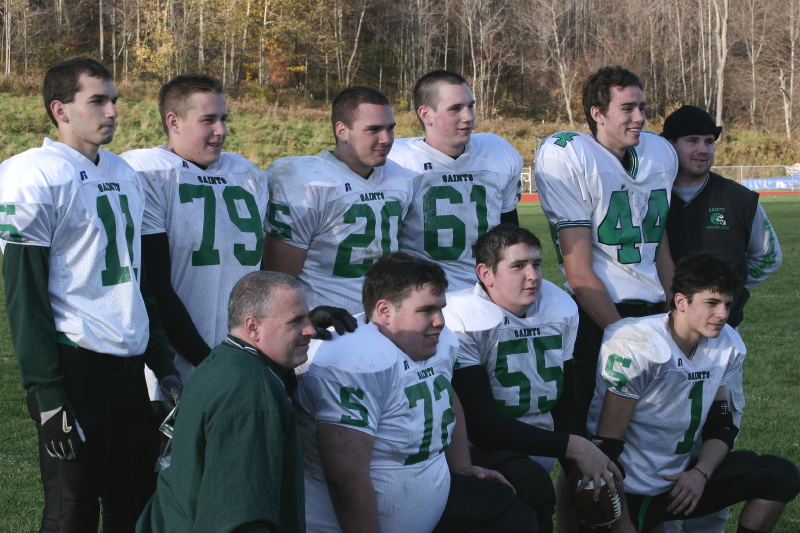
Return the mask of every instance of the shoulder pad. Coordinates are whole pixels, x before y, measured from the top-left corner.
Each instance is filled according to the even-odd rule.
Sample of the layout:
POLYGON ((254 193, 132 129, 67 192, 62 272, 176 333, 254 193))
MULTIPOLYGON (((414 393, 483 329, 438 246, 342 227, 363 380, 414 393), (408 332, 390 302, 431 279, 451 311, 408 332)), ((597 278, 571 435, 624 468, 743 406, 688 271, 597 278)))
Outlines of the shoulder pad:
POLYGON ((672 358, 672 349, 660 330, 658 329, 665 315, 655 315, 650 317, 638 318, 625 318, 607 327, 604 334, 603 345, 608 345, 612 351, 617 351, 616 347, 625 347, 625 352, 631 355, 637 361, 664 364, 672 358))
POLYGON ((447 327, 456 332, 488 331, 503 323, 503 309, 492 302, 476 294, 474 287, 446 294, 447 304, 443 311, 447 327))

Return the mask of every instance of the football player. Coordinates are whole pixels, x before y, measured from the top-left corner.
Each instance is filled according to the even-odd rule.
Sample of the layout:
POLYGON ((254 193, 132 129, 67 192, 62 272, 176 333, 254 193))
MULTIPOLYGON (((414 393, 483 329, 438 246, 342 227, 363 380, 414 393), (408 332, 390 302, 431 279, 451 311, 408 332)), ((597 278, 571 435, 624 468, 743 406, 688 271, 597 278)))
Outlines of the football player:
POLYGON ((452 385, 462 401, 474 463, 501 472, 515 487, 521 499, 537 511, 540 532, 552 531, 553 492, 548 473, 557 458, 567 461, 564 468, 571 469, 574 460, 584 476, 584 483, 592 480, 599 491, 601 477, 611 486, 613 476, 621 477, 615 465, 588 440, 580 436, 582 429, 578 426, 573 396, 572 355, 578 323, 577 306, 565 292, 541 277, 540 240, 525 228, 503 223, 480 237, 476 244, 478 282, 470 289, 448 293, 444 314, 446 323, 461 343, 452 385), (528 456, 535 456, 544 468, 532 462, 528 456))
POLYGON ((323 305, 343 308, 353 313, 361 312, 361 288, 364 276, 376 259, 398 250, 402 221, 410 202, 413 173, 386 159, 394 141, 395 120, 388 99, 380 92, 372 88, 356 86, 344 90, 334 99, 331 118, 336 144, 334 151, 325 150, 314 156, 278 158, 267 170, 270 192, 269 217, 264 266, 266 270, 281 271, 298 278, 303 284, 311 307, 323 305))
POLYGON ((768 533, 774 528, 786 503, 793 500, 800 490, 800 472, 792 462, 774 455, 759 455, 751 451, 731 451, 738 429, 733 421, 725 385, 740 368, 745 356, 745 347, 737 332, 726 323, 733 297, 740 286, 739 275, 729 264, 715 254, 700 253, 682 258, 675 267, 670 313, 647 317, 625 319, 609 327, 604 334, 599 371, 589 419, 589 430, 596 434, 593 439, 604 452, 622 465, 627 474, 624 484, 628 511, 612 526, 615 532, 649 532, 666 520, 703 516, 746 500, 739 519, 737 533, 768 533), (696 442, 703 438, 698 458, 692 460, 692 451, 696 442))
POLYGON ((623 317, 653 314, 664 308, 673 266, 665 232, 671 187, 678 168, 676 155, 669 142, 655 134, 643 130, 646 118, 642 82, 636 74, 618 66, 601 68, 587 79, 583 88, 583 108, 593 135, 574 132, 560 132, 545 139, 536 153, 535 175, 543 209, 548 219, 568 288, 578 303, 579 323, 574 360, 577 406, 584 421, 593 393, 598 354, 604 328, 623 317))
POLYGON ((522 158, 508 142, 496 135, 488 133, 472 134, 475 117, 475 98, 462 75, 446 71, 433 71, 420 78, 413 89, 414 106, 425 133, 424 137, 398 139, 389 158, 419 175, 414 180, 414 197, 404 221, 404 231, 401 238, 401 249, 439 263, 445 270, 452 291, 474 286, 475 266, 475 241, 489 229, 501 223, 518 224, 516 206, 521 194, 522 158))
MULTIPOLYGON (((194 369, 227 334, 227 296, 241 276, 260 269, 268 198, 267 180, 259 168, 242 157, 223 150, 227 135, 228 113, 222 83, 209 75, 189 73, 177 76, 162 86, 159 95, 159 109, 168 143, 154 148, 129 151, 121 155, 137 172, 146 196, 142 236, 143 259, 147 270, 149 283, 156 298, 169 341, 178 352, 175 362, 184 382, 194 369)), ((151 397, 156 400, 160 397, 151 380, 151 397)))
POLYGON ((308 530, 320 533, 366 531, 393 533, 465 532, 477 527, 482 531, 536 531, 536 517, 532 510, 517 500, 501 474, 471 465, 461 407, 450 383, 459 343, 445 326, 441 310, 445 305, 446 276, 440 266, 400 251, 377 261, 366 275, 362 293, 366 314, 358 315, 359 327, 355 332, 322 344, 314 342, 309 352, 310 366, 302 377, 297 392, 298 422, 306 460, 306 521, 308 530))
MULTIPOLYGON (((781 264, 782 256, 778 239, 758 199, 758 194, 735 182, 710 171, 714 163, 715 143, 722 130, 707 111, 695 106, 684 105, 666 118, 661 136, 672 142, 678 156, 679 167, 672 191, 672 197, 667 226, 667 233, 671 243, 671 253, 674 261, 697 251, 718 252, 734 266, 739 274, 742 286, 734 298, 727 323, 736 329, 743 319, 743 309, 750 296, 749 291, 776 271, 781 264)), ((722 533, 728 516, 727 509, 717 517, 709 516, 684 523, 684 533, 722 533)), ((740 425, 744 403, 742 376, 739 372, 727 385, 735 424, 740 425)), ((667 524, 667 530, 677 532, 677 524, 667 524)))
POLYGON ((40 469, 45 503, 40 532, 97 531, 102 497, 104 530, 131 531, 155 487, 154 463, 158 454, 158 422, 148 404, 143 367, 146 361, 161 379, 180 387, 169 348, 154 351, 156 339, 143 296, 140 239, 145 198, 135 172, 121 158, 100 148, 114 139, 117 93, 109 69, 91 58, 75 58, 54 65, 44 76, 43 91, 46 110, 58 133, 58 142, 45 138, 43 145, 13 157, 0 165, 0 241, 4 248, 3 271, 11 338, 28 398, 28 409, 38 428, 40 469))

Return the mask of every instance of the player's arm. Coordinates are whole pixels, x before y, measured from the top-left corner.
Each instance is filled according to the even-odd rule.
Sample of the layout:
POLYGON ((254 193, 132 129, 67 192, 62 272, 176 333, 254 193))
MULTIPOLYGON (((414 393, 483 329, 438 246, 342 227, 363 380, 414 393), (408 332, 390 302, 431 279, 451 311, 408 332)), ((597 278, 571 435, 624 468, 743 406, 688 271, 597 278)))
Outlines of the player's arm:
POLYGON ((149 287, 145 268, 142 265, 140 289, 149 319, 149 339, 144 355, 144 362, 155 374, 165 398, 165 405, 169 410, 177 405, 183 389, 183 384, 174 365, 175 352, 171 349, 163 324, 156 300, 149 287))
POLYGON ((12 343, 19 365, 23 388, 36 395, 40 412, 47 412, 66 404, 68 400, 62 384, 63 376, 60 369, 56 331, 48 289, 50 247, 6 243, 3 260, 3 273, 5 284, 6 308, 12 343))
POLYGON ((318 423, 316 437, 321 463, 337 518, 343 533, 380 533, 376 493, 370 476, 370 463, 374 442, 374 436, 360 431, 329 423, 318 423))
POLYGON ((300 248, 287 243, 268 233, 266 237, 262 263, 262 270, 282 272, 298 278, 305 261, 308 252, 307 249, 300 248))
MULTIPOLYGON (((611 449, 615 447, 616 441, 622 442, 624 436, 630 423, 636 404, 639 400, 619 395, 607 389, 604 395, 596 435, 593 439, 605 453, 610 453, 609 457, 614 461, 618 461, 618 456, 612 457, 614 453, 611 449)), ((623 504, 621 516, 612 526, 612 533, 624 533, 637 531, 631 521, 624 495, 624 490, 620 483, 616 485, 623 504)))
POLYGON ((662 306, 661 312, 669 312, 669 303, 672 298, 672 294, 671 290, 672 284, 672 280, 674 273, 674 263, 672 259, 669 244, 667 232, 664 232, 659 248, 659 252, 656 261, 656 270, 663 289, 665 293, 666 299, 662 306))
POLYGON ((560 229, 558 233, 559 243, 568 282, 578 302, 596 324, 603 329, 609 325, 621 319, 604 283, 595 273, 593 269, 593 260, 592 231, 590 227, 581 226, 560 229))
POLYGON ((665 475, 663 479, 677 482, 670 493, 672 501, 667 510, 677 515, 682 512, 689 514, 694 510, 702 495, 706 484, 713 473, 730 451, 738 431, 734 424, 731 412, 727 405, 727 392, 723 385, 718 389, 703 429, 703 443, 701 447, 697 463, 692 469, 671 475, 665 475))
POLYGON ((519 220, 518 213, 516 207, 512 211, 501 213, 500 218, 500 223, 502 224, 509 223, 507 224, 519 225, 519 220))
POLYGON ((452 473, 470 476, 495 481, 509 486, 513 488, 503 475, 496 471, 476 466, 472 464, 469 448, 469 442, 467 434, 467 429, 463 409, 457 393, 453 390, 453 408, 455 415, 455 424, 452 432, 450 445, 444 450, 449 469, 452 473))
POLYGON ((747 261, 748 275, 744 287, 749 290, 753 288, 763 281, 778 269, 782 261, 782 252, 776 235, 761 204, 758 204, 753 222, 750 239, 747 246, 747 261))
POLYGON ((188 360, 192 365, 197 366, 207 357, 211 350, 198 331, 183 303, 174 290, 171 280, 171 263, 167 233, 159 233, 142 236, 142 263, 147 272, 147 283, 156 300, 163 324, 163 328, 167 337, 176 350, 188 360))

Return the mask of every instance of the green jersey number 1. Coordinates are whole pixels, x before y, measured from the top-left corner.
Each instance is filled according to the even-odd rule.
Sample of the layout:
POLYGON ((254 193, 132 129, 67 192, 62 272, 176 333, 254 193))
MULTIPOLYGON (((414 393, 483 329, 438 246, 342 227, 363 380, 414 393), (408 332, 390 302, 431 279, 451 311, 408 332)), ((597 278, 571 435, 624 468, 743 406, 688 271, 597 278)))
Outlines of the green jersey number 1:
MULTIPOLYGON (((641 253, 637 245, 643 243, 660 243, 665 230, 669 206, 665 188, 651 191, 648 201, 648 209, 640 227, 633 224, 632 212, 628 192, 620 190, 612 192, 606 216, 598 227, 598 241, 603 244, 617 247, 617 258, 620 264, 629 264, 641 262, 641 253)), ((652 261, 656 260, 658 255, 659 247, 657 245, 652 261)))
MULTIPOLYGON (((108 242, 105 252, 105 269, 101 271, 101 282, 103 286, 108 286, 131 282, 131 267, 121 265, 119 250, 117 242, 117 221, 109 197, 103 194, 97 197, 96 205, 99 218, 103 226, 108 242)), ((133 245, 135 230, 129 207, 127 195, 120 193, 119 198, 120 208, 126 219, 125 234, 129 261, 133 264, 133 245)), ((138 276, 138 271, 134 267, 133 272, 134 276, 138 276)))
MULTIPOLYGON (((464 221, 454 214, 443 215, 437 214, 437 200, 447 200, 451 205, 464 203, 463 194, 453 187, 449 186, 433 186, 423 195, 424 233, 424 250, 435 260, 458 260, 466 248, 466 225, 464 221), (452 244, 448 246, 440 246, 439 231, 450 230, 452 234, 452 244)), ((482 185, 472 185, 469 202, 475 204, 475 210, 477 221, 478 238, 488 230, 488 219, 486 193, 486 188, 482 185)), ((471 253, 474 257, 474 245, 471 253)))

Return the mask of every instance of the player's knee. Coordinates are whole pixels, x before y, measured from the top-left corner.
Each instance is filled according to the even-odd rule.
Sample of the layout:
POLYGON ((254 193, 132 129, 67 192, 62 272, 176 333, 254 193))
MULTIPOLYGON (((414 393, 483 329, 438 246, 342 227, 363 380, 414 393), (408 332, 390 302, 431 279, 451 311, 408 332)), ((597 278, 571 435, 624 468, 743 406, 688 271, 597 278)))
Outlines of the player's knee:
POLYGON ((531 508, 515 497, 508 509, 499 517, 502 528, 497 533, 540 533, 538 522, 537 513, 531 508))
POLYGON ((528 506, 535 510, 540 516, 551 516, 555 511, 556 496, 549 473, 537 462, 525 457, 509 462, 503 470, 510 475, 506 476, 517 492, 517 497, 528 506))
POLYGON ((800 471, 792 461, 776 455, 766 454, 759 457, 759 467, 763 470, 764 476, 769 478, 772 496, 766 499, 773 501, 778 501, 786 503, 793 500, 800 492, 800 471))

